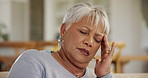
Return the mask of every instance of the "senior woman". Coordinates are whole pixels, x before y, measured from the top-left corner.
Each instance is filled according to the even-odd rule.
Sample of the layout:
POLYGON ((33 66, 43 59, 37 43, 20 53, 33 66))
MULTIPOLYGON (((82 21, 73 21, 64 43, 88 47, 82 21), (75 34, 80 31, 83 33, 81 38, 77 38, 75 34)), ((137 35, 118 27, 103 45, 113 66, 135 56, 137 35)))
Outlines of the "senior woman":
POLYGON ((59 39, 60 49, 56 52, 46 50, 42 51, 34 50, 28 50, 21 54, 19 58, 16 61, 10 71, 9 77, 7 78, 113 78, 110 69, 112 58, 114 51, 114 42, 111 47, 112 48, 109 47, 107 37, 106 35, 109 33, 109 24, 108 17, 106 13, 102 8, 93 6, 87 3, 81 3, 76 5, 69 9, 65 16, 63 20, 63 23, 60 30, 60 35, 59 39), (91 69, 87 67, 89 63, 93 58, 100 47, 101 47, 101 58, 100 60, 96 60, 96 65, 94 69, 92 71, 91 69))

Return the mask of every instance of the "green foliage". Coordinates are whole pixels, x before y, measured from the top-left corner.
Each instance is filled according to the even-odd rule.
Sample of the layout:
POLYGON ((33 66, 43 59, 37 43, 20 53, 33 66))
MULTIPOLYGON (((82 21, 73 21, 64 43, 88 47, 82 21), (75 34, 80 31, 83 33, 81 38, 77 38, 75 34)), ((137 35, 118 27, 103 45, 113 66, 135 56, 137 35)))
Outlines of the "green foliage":
POLYGON ((5 33, 7 32, 6 29, 7 28, 5 24, 0 23, 0 37, 5 41, 9 40, 8 39, 8 33, 5 33), (5 32, 4 34, 3 31, 5 31, 5 32))

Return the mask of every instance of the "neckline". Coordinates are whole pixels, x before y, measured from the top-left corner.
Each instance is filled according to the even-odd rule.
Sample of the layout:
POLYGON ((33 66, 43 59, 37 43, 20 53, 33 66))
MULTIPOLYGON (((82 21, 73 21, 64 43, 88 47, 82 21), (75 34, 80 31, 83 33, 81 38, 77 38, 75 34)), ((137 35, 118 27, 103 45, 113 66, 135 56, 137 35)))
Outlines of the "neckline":
MULTIPOLYGON (((54 52, 52 51, 50 51, 46 50, 46 52, 50 54, 51 58, 53 60, 51 60, 56 66, 57 64, 58 69, 59 69, 61 70, 66 72, 63 72, 71 77, 78 78, 76 76, 71 73, 60 64, 51 54, 52 53, 54 52)), ((88 72, 87 69, 87 68, 86 66, 86 71, 84 75, 85 76, 80 77, 83 78, 88 78, 86 77, 88 72)))

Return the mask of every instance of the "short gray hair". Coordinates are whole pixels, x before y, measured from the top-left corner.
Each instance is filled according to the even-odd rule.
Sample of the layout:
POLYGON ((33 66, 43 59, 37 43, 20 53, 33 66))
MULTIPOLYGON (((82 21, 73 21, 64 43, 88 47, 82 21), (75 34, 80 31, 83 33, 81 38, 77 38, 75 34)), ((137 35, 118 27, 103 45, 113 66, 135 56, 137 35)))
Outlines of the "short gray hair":
POLYGON ((91 21, 92 25, 96 25, 96 27, 99 23, 99 21, 102 21, 103 22, 103 26, 104 30, 103 33, 108 34, 109 32, 110 27, 109 24, 108 17, 104 9, 101 8, 103 7, 95 6, 94 6, 88 3, 80 3, 73 6, 73 7, 69 9, 67 13, 65 15, 63 21, 63 23, 65 23, 67 27, 66 29, 67 29, 72 25, 70 24, 75 23, 81 20, 85 17, 91 16, 91 21))

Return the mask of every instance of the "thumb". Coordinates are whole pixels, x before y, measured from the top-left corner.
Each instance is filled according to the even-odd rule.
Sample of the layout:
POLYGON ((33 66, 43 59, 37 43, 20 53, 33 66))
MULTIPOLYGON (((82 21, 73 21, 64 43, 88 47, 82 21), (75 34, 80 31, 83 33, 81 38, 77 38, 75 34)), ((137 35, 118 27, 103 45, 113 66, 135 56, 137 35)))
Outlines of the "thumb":
POLYGON ((101 61, 101 59, 96 59, 96 62, 95 67, 98 66, 101 61))
POLYGON ((98 70, 101 63, 101 59, 96 59, 95 70, 95 74, 98 75, 97 72, 98 74, 98 70))

